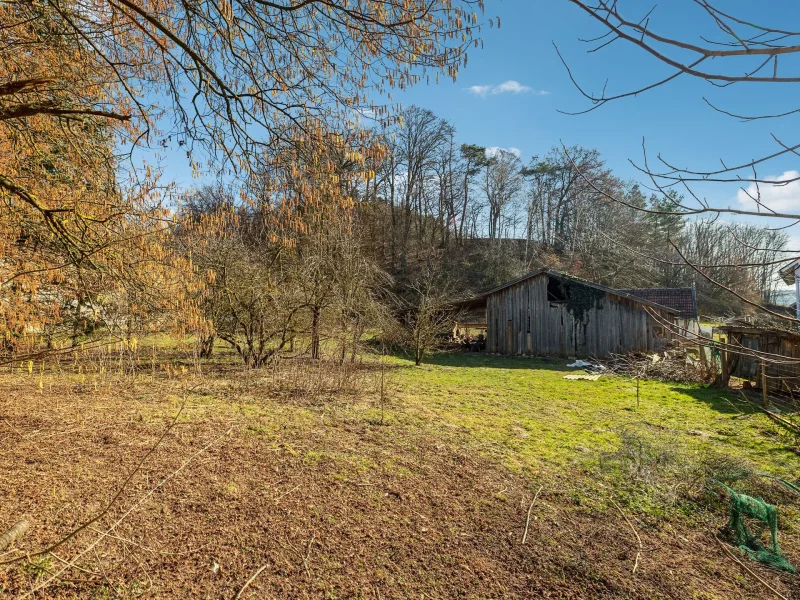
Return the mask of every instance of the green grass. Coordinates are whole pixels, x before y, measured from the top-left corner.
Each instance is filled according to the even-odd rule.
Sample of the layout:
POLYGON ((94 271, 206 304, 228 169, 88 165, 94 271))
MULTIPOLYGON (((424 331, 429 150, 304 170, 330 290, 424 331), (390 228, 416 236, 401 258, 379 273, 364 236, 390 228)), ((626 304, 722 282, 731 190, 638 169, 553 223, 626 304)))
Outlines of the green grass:
POLYGON ((638 407, 635 382, 625 378, 607 375, 596 381, 566 380, 563 375, 576 370, 565 367, 568 361, 495 357, 476 354, 447 354, 434 357, 427 364, 415 368, 410 361, 392 357, 397 419, 412 423, 440 437, 471 444, 477 451, 498 458, 504 465, 535 480, 544 478, 585 479, 592 486, 610 485, 625 491, 648 512, 661 510, 646 503, 655 501, 645 488, 679 486, 683 479, 705 468, 730 461, 792 480, 800 473, 800 457, 789 448, 797 440, 755 407, 732 395, 708 386, 641 381, 638 407))
MULTIPOLYGON (((219 410, 235 411, 247 421, 246 434, 277 439, 290 430, 300 437, 327 421, 352 421, 379 428, 386 443, 384 462, 390 458, 394 443, 405 444, 419 436, 485 455, 529 479, 532 485, 544 484, 559 488, 581 505, 607 509, 610 496, 651 516, 697 510, 682 503, 692 489, 696 497, 709 477, 720 477, 732 466, 794 480, 800 473, 800 456, 791 450, 799 441, 741 396, 703 385, 640 381, 638 404, 635 382, 623 377, 604 376, 597 381, 566 380, 563 375, 574 372, 564 359, 507 358, 480 354, 438 354, 419 367, 401 356, 386 356, 388 401, 382 411, 377 398, 377 381, 370 381, 356 400, 305 404, 295 402, 292 384, 267 401, 258 378, 271 379, 268 371, 253 374, 253 386, 245 379, 230 381, 230 388, 220 397, 217 390, 193 399, 183 418, 201 420, 219 410)), ((324 454, 304 454, 307 465, 331 460, 341 466, 344 478, 375 466, 372 459, 326 447, 324 454)), ((764 493, 752 480, 739 482, 747 492, 764 493)), ((221 350, 214 360, 236 363, 232 354, 221 350)))
MULTIPOLYGON (((177 344, 167 356, 175 362, 172 374, 143 365, 136 378, 69 362, 48 372, 41 390, 39 372, 20 368, 3 372, 0 382, 16 394, 29 396, 34 410, 59 411, 89 433, 106 420, 121 424, 122 435, 140 436, 146 429, 154 440, 183 405, 174 438, 179 445, 213 439, 233 425, 231 447, 220 456, 242 457, 241 462, 226 461, 226 469, 201 475, 212 457, 195 465, 205 486, 192 492, 238 511, 265 497, 295 501, 274 511, 285 513, 290 527, 321 515, 319 505, 304 498, 306 485, 315 494, 334 485, 371 501, 368 515, 401 544, 413 518, 427 515, 416 503, 431 509, 465 480, 453 477, 442 482, 441 475, 488 473, 487 482, 509 482, 511 487, 487 485, 471 491, 461 499, 468 524, 451 518, 452 536, 484 527, 503 545, 508 531, 523 524, 508 518, 514 511, 498 511, 496 506, 521 506, 522 515, 541 484, 543 491, 533 517, 562 528, 563 537, 542 537, 535 552, 547 553, 566 540, 572 549, 554 557, 553 565, 577 569, 586 577, 611 577, 618 563, 582 565, 571 553, 582 543, 600 544, 593 527, 608 517, 630 534, 618 511, 618 506, 641 534, 648 552, 669 536, 683 536, 685 557, 695 551, 708 576, 721 577, 701 548, 716 547, 712 537, 728 518, 727 502, 704 485, 739 466, 793 480, 800 474, 797 440, 742 397, 704 386, 641 381, 638 406, 635 381, 608 375, 596 381, 567 380, 567 359, 498 358, 480 354, 441 354, 418 367, 405 357, 386 356, 385 407, 379 402, 380 376, 376 355, 363 356, 364 365, 348 367, 351 378, 341 385, 337 361, 283 360, 267 368, 246 370, 230 350, 222 346, 198 376, 177 344), (407 503, 411 513, 394 512, 397 501, 407 503)), ((800 564, 800 502, 772 481, 751 477, 732 482, 730 486, 778 505, 782 545, 796 564, 800 564)), ((91 451, 69 474, 74 481, 110 462, 95 461, 91 451)), ((33 561, 19 566, 33 580, 52 567, 33 561)), ((109 451, 101 437, 89 434, 79 445, 104 453, 109 451)), ((165 460, 167 452, 157 452, 152 459, 165 460)))

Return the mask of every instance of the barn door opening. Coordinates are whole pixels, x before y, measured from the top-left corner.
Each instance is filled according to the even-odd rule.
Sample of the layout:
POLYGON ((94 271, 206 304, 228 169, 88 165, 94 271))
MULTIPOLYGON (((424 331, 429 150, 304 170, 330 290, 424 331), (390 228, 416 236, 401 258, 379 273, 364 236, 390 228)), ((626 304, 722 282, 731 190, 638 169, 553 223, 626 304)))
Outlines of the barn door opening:
POLYGON ((506 354, 511 355, 515 353, 513 349, 513 320, 509 319, 507 323, 506 342, 507 347, 506 350, 506 354))

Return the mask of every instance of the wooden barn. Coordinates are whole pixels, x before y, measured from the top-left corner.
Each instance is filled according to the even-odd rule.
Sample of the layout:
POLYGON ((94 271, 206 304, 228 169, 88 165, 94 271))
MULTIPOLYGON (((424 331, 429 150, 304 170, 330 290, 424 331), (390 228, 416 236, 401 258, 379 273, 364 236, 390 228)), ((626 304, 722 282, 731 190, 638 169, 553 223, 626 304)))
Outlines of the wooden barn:
POLYGON ((680 333, 687 336, 698 335, 700 331, 696 296, 694 288, 636 288, 634 289, 623 289, 619 291, 678 311, 676 324, 680 333))
POLYGON ((483 308, 486 316, 486 352, 510 355, 536 355, 570 357, 603 357, 613 353, 662 350, 672 337, 670 330, 678 316, 678 311, 632 295, 543 268, 473 298, 466 307, 473 310, 483 308))
POLYGON ((742 321, 737 321, 714 329, 721 341, 726 343, 732 347, 731 351, 721 351, 723 384, 727 385, 731 376, 757 383, 755 387, 763 387, 765 381, 768 392, 795 393, 800 387, 800 333, 779 328, 759 325, 742 321), (741 348, 741 352, 737 351, 736 347, 741 348))

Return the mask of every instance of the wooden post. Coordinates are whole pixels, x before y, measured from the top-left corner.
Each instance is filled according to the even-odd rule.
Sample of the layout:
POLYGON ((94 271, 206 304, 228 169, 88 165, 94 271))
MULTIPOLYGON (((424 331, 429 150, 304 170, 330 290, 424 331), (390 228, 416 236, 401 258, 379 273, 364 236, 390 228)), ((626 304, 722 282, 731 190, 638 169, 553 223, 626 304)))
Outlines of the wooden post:
POLYGON ((705 353, 706 347, 702 344, 698 344, 698 348, 700 361, 702 369, 705 375, 709 373, 709 364, 705 353))
POLYGON ((8 530, 0 536, 0 551, 3 551, 26 533, 29 528, 29 523, 25 520, 21 520, 17 522, 8 530))
POLYGON ((765 408, 769 406, 769 403, 767 389, 767 383, 766 364, 764 360, 762 360, 762 370, 761 368, 762 374, 762 403, 765 408))
POLYGON ((730 377, 728 359, 728 353, 726 349, 721 349, 720 352, 721 367, 722 373, 721 378, 721 384, 723 388, 727 388, 729 383, 730 377))

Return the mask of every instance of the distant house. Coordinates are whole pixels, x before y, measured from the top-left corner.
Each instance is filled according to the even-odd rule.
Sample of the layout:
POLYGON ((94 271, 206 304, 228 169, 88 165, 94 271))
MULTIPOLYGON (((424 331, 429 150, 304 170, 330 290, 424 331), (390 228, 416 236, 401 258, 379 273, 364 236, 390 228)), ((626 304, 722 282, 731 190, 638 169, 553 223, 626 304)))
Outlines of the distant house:
POLYGON ((637 288, 635 289, 624 289, 620 291, 678 311, 678 317, 676 323, 679 329, 680 334, 699 334, 699 326, 697 305, 695 292, 694 288, 637 288))
POLYGON ((475 297, 463 306, 469 310, 484 309, 486 317, 486 352, 510 355, 535 355, 573 357, 603 357, 613 353, 662 350, 672 337, 671 331, 679 314, 678 310, 627 293, 602 286, 551 270, 540 269, 475 297))

